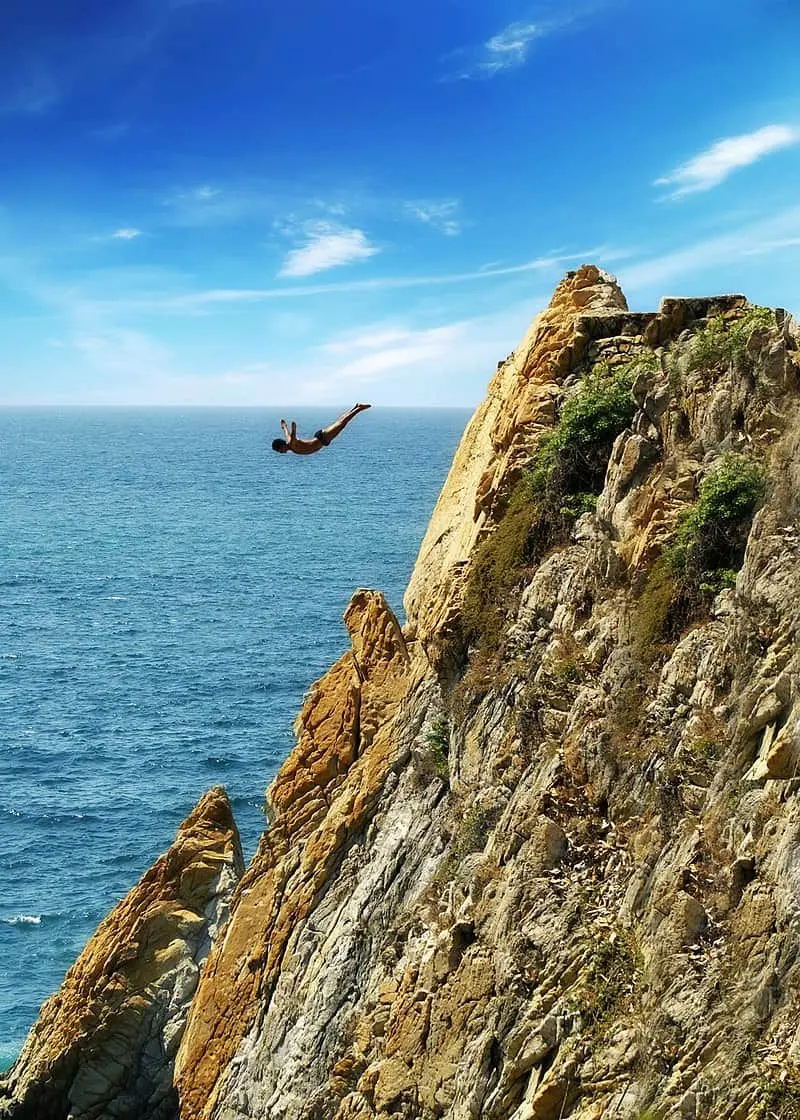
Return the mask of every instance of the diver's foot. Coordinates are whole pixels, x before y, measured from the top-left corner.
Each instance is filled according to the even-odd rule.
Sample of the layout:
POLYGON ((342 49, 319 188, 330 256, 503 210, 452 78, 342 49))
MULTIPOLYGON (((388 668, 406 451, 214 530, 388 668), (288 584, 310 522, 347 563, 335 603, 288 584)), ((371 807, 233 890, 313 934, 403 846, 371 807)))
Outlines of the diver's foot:
POLYGON ((371 405, 367 403, 358 403, 355 407, 354 411, 359 412, 369 409, 371 405))

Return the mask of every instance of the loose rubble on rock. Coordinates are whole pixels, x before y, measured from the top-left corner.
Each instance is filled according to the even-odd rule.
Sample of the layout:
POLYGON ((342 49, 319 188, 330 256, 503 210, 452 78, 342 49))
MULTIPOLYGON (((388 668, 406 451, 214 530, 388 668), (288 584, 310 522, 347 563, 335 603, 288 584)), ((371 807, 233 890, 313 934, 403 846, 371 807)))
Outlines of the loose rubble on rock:
POLYGON ((40 1018, 0 1093, 0 1117, 213 1120, 368 1120, 392 1117, 459 1120, 752 1120, 800 1116, 800 330, 786 313, 751 307, 742 296, 664 301, 657 314, 632 314, 615 280, 590 265, 567 276, 518 349, 500 366, 458 449, 408 587, 404 628, 378 592, 357 591, 345 617, 353 648, 310 691, 296 724, 297 744, 268 793, 270 825, 238 886, 238 840, 218 790, 202 801, 171 849, 101 927, 40 1018))

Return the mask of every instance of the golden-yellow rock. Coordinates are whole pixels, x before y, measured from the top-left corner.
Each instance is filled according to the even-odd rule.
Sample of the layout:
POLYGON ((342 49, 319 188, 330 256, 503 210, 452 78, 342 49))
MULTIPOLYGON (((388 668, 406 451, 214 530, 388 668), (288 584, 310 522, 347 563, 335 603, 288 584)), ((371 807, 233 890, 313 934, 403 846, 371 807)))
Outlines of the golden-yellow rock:
MULTIPOLYGON (((785 315, 751 307, 739 296, 663 302, 658 314, 629 313, 615 281, 589 265, 569 274, 516 353, 500 366, 461 443, 410 582, 405 632, 377 592, 357 591, 345 615, 352 647, 310 691, 296 723, 297 744, 267 794, 271 824, 234 896, 230 918, 203 970, 175 1065, 178 1097, 152 1096, 154 1106, 179 1109, 180 1120, 465 1120, 598 1120, 602 1116, 680 1115, 737 1120, 792 1107, 800 1097, 797 922, 797 739, 800 669, 800 329, 785 315), (508 497, 585 376, 635 359, 632 394, 597 463, 591 464, 593 493, 557 511, 565 524, 535 552, 502 556, 497 643, 445 641, 449 626, 458 635, 463 587, 477 546, 503 524, 508 497), (712 469, 729 453, 759 462, 768 476, 762 508, 737 529, 736 585, 724 570, 692 589, 659 560, 712 469)), ((108 952, 109 970, 97 1000, 74 1005, 77 1027, 105 1048, 102 1067, 85 1062, 70 1084, 81 1099, 110 1100, 128 1060, 151 1029, 152 990, 181 967, 182 945, 195 936, 204 871, 194 863, 180 877, 181 903, 108 952), (103 1013, 124 1002, 111 1041, 104 1033, 103 1013), (133 968, 149 980, 131 992, 126 976, 133 968)), ((35 1083, 39 1048, 58 1067, 58 1045, 72 1038, 63 1027, 50 1052, 46 1038, 32 1040, 26 1061, 35 1083)), ((168 1057, 180 1040, 181 1017, 163 1036, 168 1057)), ((521 491, 526 513, 541 513, 534 493, 521 491)), ((101 1120, 125 1116, 119 1093, 101 1120)))
POLYGON ((227 1065, 268 1001, 279 976, 292 933, 311 910, 350 834, 358 830, 383 784, 396 748, 391 724, 410 683, 410 661, 401 629, 382 594, 361 589, 353 597, 344 616, 352 647, 310 691, 294 727, 298 742, 267 793, 271 823, 239 887, 225 935, 207 962, 175 1067, 182 1115, 197 1120, 210 1115, 224 1090, 227 1065))
POLYGON ((0 1116, 9 1120, 64 1120, 68 1117, 114 1117, 123 1120, 165 1120, 176 1113, 172 1065, 202 964, 214 936, 227 918, 227 907, 243 867, 239 839, 225 791, 217 787, 205 795, 179 829, 172 846, 103 921, 53 997, 45 1003, 15 1066, 0 1084, 0 1116))
POLYGON ((586 339, 581 330, 582 315, 627 311, 626 301, 615 280, 589 264, 570 274, 559 284, 549 305, 536 319, 520 345, 498 369, 489 386, 486 399, 474 414, 460 443, 449 474, 430 521, 405 598, 410 634, 426 645, 439 634, 457 609, 460 590, 459 574, 487 523, 498 514, 534 445, 554 420, 556 403, 566 373, 586 339))

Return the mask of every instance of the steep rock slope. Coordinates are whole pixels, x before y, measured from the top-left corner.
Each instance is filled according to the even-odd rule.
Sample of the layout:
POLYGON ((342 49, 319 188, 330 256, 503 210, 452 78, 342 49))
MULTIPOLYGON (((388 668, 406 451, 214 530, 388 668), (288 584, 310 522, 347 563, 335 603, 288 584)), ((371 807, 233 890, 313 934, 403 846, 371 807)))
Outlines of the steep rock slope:
MULTIPOLYGON (((337 770, 315 829, 337 837, 335 858, 314 863, 314 892, 303 907, 269 896, 270 930, 289 923, 278 971, 243 953, 231 930, 205 973, 179 1057, 182 1117, 234 1120, 259 1117, 353 1120, 387 1116, 472 1118, 737 1117, 788 1115, 798 1102, 797 965, 797 630, 800 605, 797 332, 785 315, 751 308, 742 297, 665 302, 657 315, 631 315, 615 282, 591 267, 568 276, 517 352, 501 366, 459 449, 409 588, 402 672, 391 677, 394 708, 382 726, 381 761, 366 809, 343 812, 336 793, 352 779, 337 770), (598 425, 581 392, 604 394, 607 383, 624 386, 631 404, 618 429, 568 455, 577 424, 598 425), (751 489, 714 538, 715 495, 727 473, 751 489), (241 977, 250 999, 245 1020, 218 980, 221 969, 241 977), (525 532, 507 557, 488 551, 521 517, 525 532), (209 1062, 206 1038, 226 1036, 225 1055, 209 1062), (590 488, 602 466, 599 495, 590 488)), ((341 758, 341 719, 323 753, 341 758)), ((263 888, 248 879, 250 910, 263 888)))
MULTIPOLYGON (((204 967, 175 1064, 180 1120, 364 1120, 393 1117, 458 1120, 753 1119, 800 1115, 800 924, 800 527, 800 334, 790 318, 735 297, 663 301, 658 314, 631 314, 614 279, 587 265, 567 276, 518 349, 500 367, 458 450, 409 585, 403 630, 378 592, 357 591, 345 617, 353 648, 310 691, 296 725, 298 743, 267 795, 272 822, 232 901, 230 918, 204 967)), ((19 1068, 36 1084, 40 1047, 34 1038, 19 1068)))
POLYGON ((243 870, 240 842, 225 792, 217 787, 205 795, 179 829, 173 844, 99 927, 56 995, 46 1002, 18 1060, 0 1086, 0 1116, 12 1120, 100 1120, 158 1120, 176 1115, 173 1063, 201 965, 219 928, 224 924, 234 887, 243 870))
POLYGON ((178 1059, 178 1085, 182 1115, 198 1117, 219 1109, 223 1115, 260 1113, 285 1092, 298 1099, 304 1088, 294 1084, 302 1069, 309 1085, 326 1077, 336 1024, 347 1018, 348 1006, 355 994, 343 976, 355 962, 365 908, 374 905, 371 895, 389 885, 364 881, 359 871, 342 868, 380 799, 395 760, 399 702, 409 689, 410 659, 401 629, 381 594, 361 590, 355 594, 344 617, 353 646, 311 690, 296 723, 297 745, 267 795, 271 823, 241 884, 226 933, 211 958, 193 1006, 188 1031, 178 1059), (303 1026, 287 1024, 286 1007, 303 1005, 303 1026), (260 1064, 266 1058, 277 1087, 261 1077, 260 1064), (328 890, 332 882, 339 884, 334 896, 328 890))

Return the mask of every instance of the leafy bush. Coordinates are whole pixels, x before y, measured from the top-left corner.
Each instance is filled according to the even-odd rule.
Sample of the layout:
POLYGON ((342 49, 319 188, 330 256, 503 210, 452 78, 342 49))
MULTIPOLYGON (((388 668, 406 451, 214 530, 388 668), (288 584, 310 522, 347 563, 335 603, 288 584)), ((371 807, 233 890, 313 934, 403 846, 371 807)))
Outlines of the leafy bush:
POLYGON ((670 562, 676 571, 695 580, 699 587, 704 578, 728 585, 741 564, 752 518, 765 495, 765 478, 760 465, 742 456, 730 454, 724 457, 719 466, 706 477, 700 486, 699 499, 683 519, 678 529, 675 545, 670 552, 670 562))
POLYGON ((618 928, 607 938, 596 937, 592 943, 586 986, 581 1002, 583 1013, 593 1031, 602 1034, 602 1029, 619 1014, 631 1011, 641 963, 637 946, 631 933, 618 928))
POLYGON ((748 309, 740 318, 732 320, 717 316, 711 319, 706 326, 697 332, 692 340, 688 361, 689 370, 709 371, 727 367, 733 364, 747 364, 747 347, 755 330, 774 326, 774 314, 770 309, 756 306, 748 309))
POLYGON ((698 500, 685 515, 679 524, 674 543, 654 566, 637 604, 633 636, 634 646, 641 654, 663 639, 676 641, 684 628, 704 613, 720 590, 734 585, 738 570, 741 566, 752 519, 764 496, 767 479, 759 465, 742 456, 730 454, 702 481, 698 500))
POLYGON ((635 606, 632 637, 635 652, 642 657, 649 654, 659 642, 667 636, 668 622, 672 606, 678 594, 679 586, 674 570, 666 557, 662 556, 654 565, 649 574, 647 580, 635 606))
POLYGON ((559 508, 566 503, 568 515, 576 517, 575 506, 584 507, 599 494, 603 485, 609 457, 615 439, 631 422, 637 408, 631 391, 638 367, 632 363, 612 371, 605 365, 598 366, 582 383, 577 393, 566 401, 553 431, 541 444, 535 456, 530 476, 530 486, 532 494, 546 499, 559 508))
POLYGON ((493 532, 476 550, 471 563, 462 609, 462 623, 468 639, 479 637, 486 650, 497 649, 502 636, 505 606, 509 595, 528 565, 528 540, 537 517, 537 505, 531 495, 527 479, 521 479, 512 493, 505 515, 493 532))
POLYGON ((433 722, 426 735, 425 740, 431 752, 437 774, 444 780, 449 779, 449 725, 446 719, 439 719, 433 722))
POLYGON ((518 586, 526 570, 540 562, 548 550, 568 540, 574 521, 580 514, 593 511, 604 483, 609 458, 616 437, 630 424, 637 408, 631 390, 636 375, 655 361, 648 356, 612 370, 605 364, 598 365, 563 406, 555 428, 539 445, 528 471, 513 490, 505 515, 489 538, 476 551, 470 566, 461 617, 467 641, 478 638, 485 649, 496 649, 500 643, 510 593, 518 586))
POLYGON ((499 820, 500 814, 497 809, 482 809, 474 804, 463 817, 453 840, 448 854, 440 868, 437 877, 441 879, 452 878, 457 872, 460 865, 467 856, 482 851, 486 846, 490 833, 499 820))
POLYGON ((766 1071, 759 1081, 756 1109, 753 1115, 754 1120, 800 1120, 800 1075, 789 1063, 785 1063, 782 1073, 773 1068, 766 1071))

